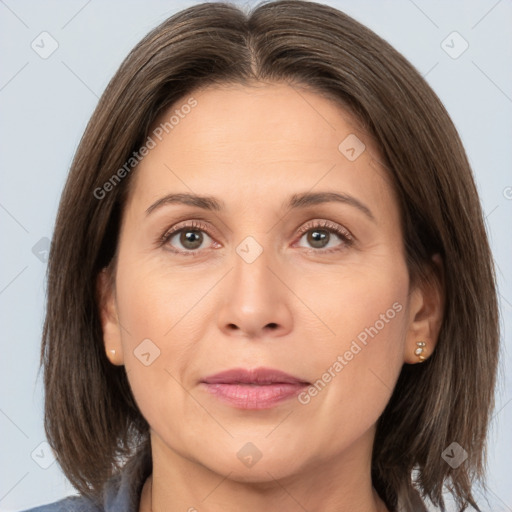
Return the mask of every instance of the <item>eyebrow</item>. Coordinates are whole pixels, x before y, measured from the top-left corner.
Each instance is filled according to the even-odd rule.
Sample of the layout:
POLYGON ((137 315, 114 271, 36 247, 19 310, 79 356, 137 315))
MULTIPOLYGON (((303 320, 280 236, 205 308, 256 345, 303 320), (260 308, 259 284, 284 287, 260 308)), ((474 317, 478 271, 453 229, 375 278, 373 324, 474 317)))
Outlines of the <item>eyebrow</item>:
MULTIPOLYGON (((299 209, 330 202, 336 202, 349 205, 356 208, 366 215, 370 220, 375 221, 375 218, 370 209, 360 201, 354 197, 346 194, 331 192, 305 192, 307 193, 294 194, 290 197, 289 201, 283 205, 290 209, 299 209)), ((146 215, 150 214, 154 211, 166 205, 173 204, 182 204, 197 207, 205 210, 216 211, 221 211, 226 207, 224 202, 212 196, 204 196, 188 193, 171 193, 159 199, 146 209, 146 215)))

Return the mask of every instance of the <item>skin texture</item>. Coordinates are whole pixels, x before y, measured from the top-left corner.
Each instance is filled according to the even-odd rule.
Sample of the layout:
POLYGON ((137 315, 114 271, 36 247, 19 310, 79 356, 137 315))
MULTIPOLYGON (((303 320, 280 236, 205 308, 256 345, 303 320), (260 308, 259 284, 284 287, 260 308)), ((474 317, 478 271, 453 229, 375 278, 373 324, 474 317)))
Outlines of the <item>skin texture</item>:
MULTIPOLYGON (((252 86, 209 87, 194 95, 198 105, 163 137, 138 166, 123 216, 118 251, 111 282, 105 272, 98 279, 105 347, 112 364, 124 365, 136 400, 151 429, 153 473, 144 488, 140 510, 277 511, 386 511, 371 485, 370 466, 375 424, 389 399, 403 363, 417 363, 416 341, 427 341, 427 358, 434 348, 441 321, 440 290, 424 285, 412 289, 405 260, 398 205, 373 143, 343 109, 326 98, 302 88, 281 84, 256 84, 252 86), (201 388, 201 378, 234 367, 251 369, 264 366, 279 369, 314 384, 331 367, 331 380, 305 404, 293 397, 268 410, 242 410, 221 402, 201 388), (373 220, 353 205, 332 202, 291 210, 281 207, 293 193, 332 191, 353 196, 371 211, 373 220), (146 209, 169 193, 190 193, 213 196, 225 203, 225 209, 214 212, 183 204, 166 204, 147 214, 146 209), (198 221, 203 239, 194 246, 178 234, 160 245, 157 241, 174 226, 185 227, 187 221, 198 221), (311 237, 316 221, 340 227, 350 232, 353 242, 348 244, 332 231, 321 231, 329 238, 326 249, 311 237), (367 148, 352 162, 337 147, 349 134, 355 134, 367 148), (344 355, 362 331, 385 324, 349 361, 344 355), (147 367, 136 357, 137 347, 148 338, 161 352, 147 367), (250 468, 236 455, 250 441, 262 455, 250 468), (263 252, 249 264, 237 247, 254 254, 254 245, 244 245, 250 235, 263 252), (340 371, 332 370, 340 355, 345 362, 340 371), (385 315, 395 304, 395 316, 385 315), (384 313, 387 322, 376 323, 384 313)), ((167 119, 178 103, 161 119, 167 119)))

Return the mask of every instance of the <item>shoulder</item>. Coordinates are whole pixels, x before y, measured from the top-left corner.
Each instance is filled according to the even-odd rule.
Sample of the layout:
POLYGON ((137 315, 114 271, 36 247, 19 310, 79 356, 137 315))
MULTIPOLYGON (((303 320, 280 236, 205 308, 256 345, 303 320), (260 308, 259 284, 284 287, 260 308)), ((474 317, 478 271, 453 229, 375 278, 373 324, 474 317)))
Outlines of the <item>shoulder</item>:
POLYGON ((97 500, 83 496, 75 496, 62 499, 56 502, 30 509, 22 512, 138 512, 140 503, 140 497, 143 485, 152 470, 151 452, 149 446, 144 445, 142 449, 124 465, 122 470, 114 475, 107 483, 97 500))
POLYGON ((47 504, 23 511, 24 512, 103 512, 103 508, 100 508, 87 498, 78 496, 65 498, 53 503, 47 504))

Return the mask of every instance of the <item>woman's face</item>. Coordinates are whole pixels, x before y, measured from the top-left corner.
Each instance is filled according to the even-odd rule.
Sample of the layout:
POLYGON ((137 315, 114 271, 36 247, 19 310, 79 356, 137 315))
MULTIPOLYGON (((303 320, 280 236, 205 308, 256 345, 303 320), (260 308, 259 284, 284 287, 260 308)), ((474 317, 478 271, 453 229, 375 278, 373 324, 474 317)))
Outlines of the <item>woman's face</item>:
POLYGON ((138 406, 151 427, 153 448, 174 457, 178 456, 239 481, 262 481, 294 474, 351 453, 370 453, 375 423, 388 401, 415 334, 416 293, 410 293, 397 203, 373 144, 342 109, 323 97, 303 89, 277 84, 254 87, 232 86, 208 88, 177 104, 158 121, 168 122, 166 129, 154 127, 152 148, 137 167, 123 217, 113 291, 101 310, 106 349, 117 349, 117 364, 124 364, 138 406))

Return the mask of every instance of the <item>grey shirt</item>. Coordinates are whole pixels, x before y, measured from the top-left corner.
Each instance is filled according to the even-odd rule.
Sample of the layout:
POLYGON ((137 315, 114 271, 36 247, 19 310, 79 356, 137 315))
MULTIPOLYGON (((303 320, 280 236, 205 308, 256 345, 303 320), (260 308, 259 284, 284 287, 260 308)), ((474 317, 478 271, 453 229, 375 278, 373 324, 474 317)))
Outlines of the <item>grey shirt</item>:
POLYGON ((107 483, 101 499, 101 503, 96 503, 90 499, 84 496, 76 496, 65 498, 56 502, 30 509, 24 512, 138 512, 140 503, 140 497, 143 485, 146 479, 151 473, 151 459, 146 457, 139 457, 132 460, 126 464, 119 474, 112 477, 107 483))

